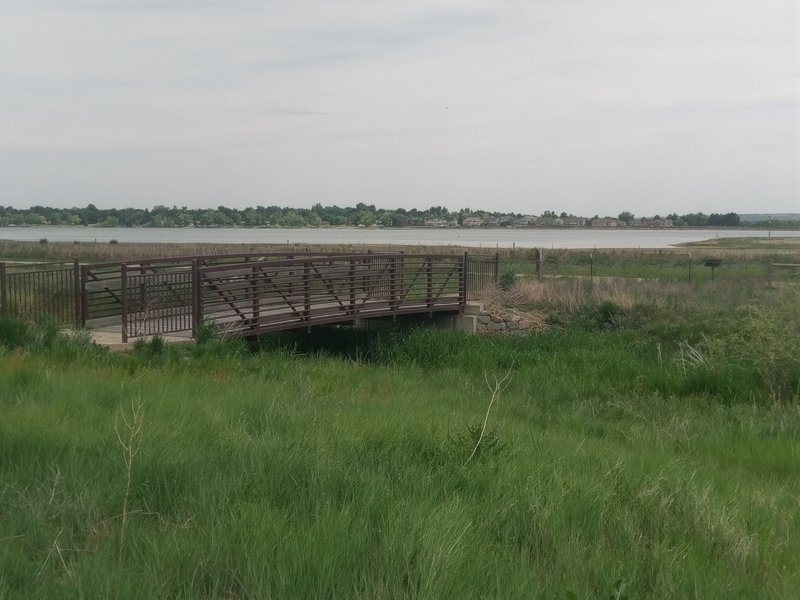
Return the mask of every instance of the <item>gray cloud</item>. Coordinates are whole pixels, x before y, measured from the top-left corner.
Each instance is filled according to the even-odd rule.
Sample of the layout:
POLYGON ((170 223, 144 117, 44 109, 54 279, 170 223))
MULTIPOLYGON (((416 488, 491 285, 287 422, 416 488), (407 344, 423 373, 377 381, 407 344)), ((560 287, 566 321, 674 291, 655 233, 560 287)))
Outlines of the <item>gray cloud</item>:
POLYGON ((668 3, 459 0, 249 2, 127 0, 123 2, 0 0, 0 204, 205 205, 352 203, 362 201, 383 206, 487 206, 534 214, 550 208, 588 214, 633 210, 636 214, 720 210, 789 212, 800 210, 797 13, 793 0, 678 0, 668 3))

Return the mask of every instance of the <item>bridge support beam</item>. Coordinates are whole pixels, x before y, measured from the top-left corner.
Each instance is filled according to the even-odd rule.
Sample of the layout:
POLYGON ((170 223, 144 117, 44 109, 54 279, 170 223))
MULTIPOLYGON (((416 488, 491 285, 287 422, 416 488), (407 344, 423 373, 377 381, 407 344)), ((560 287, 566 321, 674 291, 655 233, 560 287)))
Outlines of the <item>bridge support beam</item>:
POLYGON ((426 314, 419 314, 397 315, 393 317, 384 317, 364 319, 355 319, 354 324, 355 328, 371 331, 408 327, 430 327, 438 329, 449 329, 460 330, 472 334, 477 333, 477 319, 482 307, 477 303, 467 303, 463 314, 440 312, 434 312, 426 314))

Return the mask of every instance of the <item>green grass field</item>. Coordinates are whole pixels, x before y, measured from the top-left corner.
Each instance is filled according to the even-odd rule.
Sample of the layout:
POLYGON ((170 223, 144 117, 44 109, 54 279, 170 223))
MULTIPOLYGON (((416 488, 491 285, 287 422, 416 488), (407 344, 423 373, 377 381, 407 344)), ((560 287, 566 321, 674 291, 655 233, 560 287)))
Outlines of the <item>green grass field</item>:
POLYGON ((469 337, 456 332, 421 330, 376 333, 336 330, 272 336, 256 347, 206 336, 197 346, 165 346, 156 339, 129 354, 114 354, 50 328, 0 321, 0 598, 796 598, 800 585, 800 371, 798 296, 794 290, 750 287, 674 287, 588 290, 577 300, 559 288, 529 294, 523 307, 542 311, 551 327, 528 336, 469 337))

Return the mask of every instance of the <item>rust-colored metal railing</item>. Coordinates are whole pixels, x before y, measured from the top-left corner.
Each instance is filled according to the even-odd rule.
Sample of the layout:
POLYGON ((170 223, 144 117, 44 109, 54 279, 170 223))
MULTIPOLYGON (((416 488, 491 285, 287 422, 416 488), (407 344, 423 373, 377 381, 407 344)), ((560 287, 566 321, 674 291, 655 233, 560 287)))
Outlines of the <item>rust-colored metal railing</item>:
POLYGON ((28 321, 46 320, 62 324, 76 323, 80 317, 80 274, 78 261, 67 267, 63 263, 38 265, 32 269, 19 265, 10 265, 6 263, 0 263, 0 314, 28 321))
POLYGON ((412 313, 432 313, 438 311, 461 311, 475 286, 484 285, 496 279, 498 257, 472 257, 468 255, 398 254, 356 254, 321 257, 311 257, 251 264, 244 263, 201 267, 197 264, 194 288, 194 326, 203 321, 211 322, 233 334, 245 336, 286 329, 310 327, 314 325, 412 313))
POLYGON ((80 265, 76 260, 68 269, 62 265, 24 270, 0 262, 0 314, 31 320, 46 319, 92 327, 121 326, 123 341, 143 336, 195 331, 201 322, 210 321, 237 335, 256 335, 263 332, 374 317, 442 311, 459 311, 479 290, 497 280, 499 256, 443 254, 368 253, 332 254, 306 252, 211 255, 178 257, 80 265))

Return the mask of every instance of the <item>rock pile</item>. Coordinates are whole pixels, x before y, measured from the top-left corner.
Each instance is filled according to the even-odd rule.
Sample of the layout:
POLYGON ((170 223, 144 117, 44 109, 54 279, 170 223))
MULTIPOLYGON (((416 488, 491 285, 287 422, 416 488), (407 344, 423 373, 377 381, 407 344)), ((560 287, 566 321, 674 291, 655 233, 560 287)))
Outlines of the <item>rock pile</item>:
POLYGON ((477 317, 477 323, 476 325, 478 333, 487 333, 492 334, 504 332, 513 333, 523 333, 534 328, 538 328, 536 323, 531 320, 519 315, 505 314, 496 314, 486 310, 481 310, 477 317))

